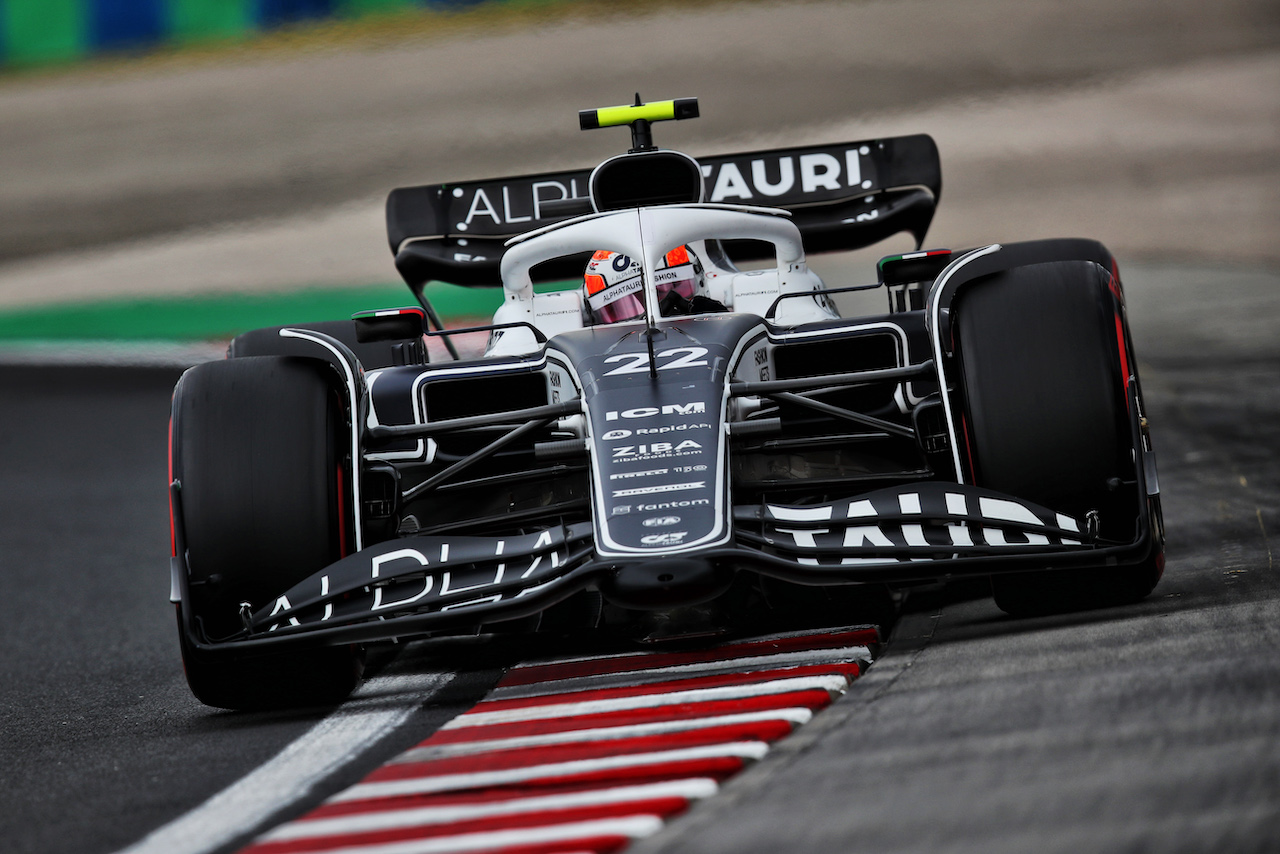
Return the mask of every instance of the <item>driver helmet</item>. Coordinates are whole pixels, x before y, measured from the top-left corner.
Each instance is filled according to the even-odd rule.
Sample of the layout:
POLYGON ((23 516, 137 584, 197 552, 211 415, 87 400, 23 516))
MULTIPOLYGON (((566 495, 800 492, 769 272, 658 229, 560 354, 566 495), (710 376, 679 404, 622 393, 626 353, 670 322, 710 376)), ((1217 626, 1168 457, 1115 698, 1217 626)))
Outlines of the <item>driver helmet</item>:
MULTIPOLYGON (((589 313, 594 324, 618 323, 642 317, 644 312, 643 270, 641 264, 625 254, 599 249, 593 254, 584 273, 584 287, 589 313)), ((669 251, 655 276, 658 299, 665 306, 669 294, 675 294, 682 303, 704 290, 703 270, 697 256, 685 245, 669 251)))

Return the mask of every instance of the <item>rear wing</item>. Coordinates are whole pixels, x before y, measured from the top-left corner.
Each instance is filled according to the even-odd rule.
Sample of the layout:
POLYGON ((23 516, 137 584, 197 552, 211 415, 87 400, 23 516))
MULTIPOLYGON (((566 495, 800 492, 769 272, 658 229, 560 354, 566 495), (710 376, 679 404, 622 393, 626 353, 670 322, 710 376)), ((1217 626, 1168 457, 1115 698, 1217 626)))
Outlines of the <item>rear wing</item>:
MULTIPOLYGON (((933 138, 923 134, 851 143, 759 151, 697 158, 703 175, 705 201, 782 207, 790 211, 801 233, 807 253, 864 248, 899 232, 909 232, 920 246, 932 220, 941 189, 940 160, 933 138)), ((394 189, 387 199, 388 240, 400 273, 414 290, 436 280, 465 285, 500 285, 499 267, 506 239, 543 226, 593 211, 588 191, 591 169, 394 189)), ((542 272, 551 278, 580 274, 581 263, 563 270, 549 269, 542 272)))

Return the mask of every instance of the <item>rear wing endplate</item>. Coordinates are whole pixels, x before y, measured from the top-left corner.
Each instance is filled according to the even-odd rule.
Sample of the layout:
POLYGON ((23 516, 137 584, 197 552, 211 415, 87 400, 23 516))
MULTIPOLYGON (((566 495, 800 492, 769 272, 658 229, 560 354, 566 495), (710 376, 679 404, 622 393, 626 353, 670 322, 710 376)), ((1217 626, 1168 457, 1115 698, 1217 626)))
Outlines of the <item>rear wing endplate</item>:
MULTIPOLYGON (((697 158, 703 172, 707 202, 764 205, 788 209, 801 232, 807 253, 864 248, 898 232, 909 232, 920 245, 932 220, 941 189, 940 161, 933 138, 923 134, 840 144, 769 150, 697 158)), ((412 288, 437 280, 464 285, 500 285, 499 267, 506 239, 555 222, 591 212, 589 189, 591 169, 394 189, 387 200, 388 239, 398 269, 412 288)), ((580 263, 576 269, 543 271, 551 277, 580 274, 580 263)))

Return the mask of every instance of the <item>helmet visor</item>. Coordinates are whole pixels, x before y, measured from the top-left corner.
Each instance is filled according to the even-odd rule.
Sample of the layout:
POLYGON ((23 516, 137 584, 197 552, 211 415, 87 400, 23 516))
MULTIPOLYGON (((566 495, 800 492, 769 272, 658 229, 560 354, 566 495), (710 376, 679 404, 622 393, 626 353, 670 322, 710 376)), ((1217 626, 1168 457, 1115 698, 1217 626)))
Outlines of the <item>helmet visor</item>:
POLYGON ((696 292, 697 272, 692 264, 681 265, 660 270, 655 276, 656 293, 660 301, 673 291, 685 300, 691 299, 696 292))
POLYGON ((594 309, 599 322, 609 324, 627 321, 643 316, 644 312, 643 292, 639 291, 635 293, 623 296, 611 302, 594 309))
POLYGON ((615 323, 633 319, 643 315, 644 311, 642 276, 638 275, 610 284, 599 274, 587 274, 585 278, 588 295, 588 303, 597 323, 615 323))

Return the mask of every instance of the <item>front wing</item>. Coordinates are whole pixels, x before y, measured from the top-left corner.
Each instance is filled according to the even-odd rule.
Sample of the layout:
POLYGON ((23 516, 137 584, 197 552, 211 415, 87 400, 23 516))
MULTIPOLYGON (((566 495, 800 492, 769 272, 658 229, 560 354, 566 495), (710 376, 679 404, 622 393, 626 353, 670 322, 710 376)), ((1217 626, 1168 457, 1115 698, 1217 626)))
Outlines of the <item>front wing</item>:
MULTIPOLYGON (((1143 517, 1136 540, 1125 544, 1102 542, 1089 529, 1089 523, 991 490, 953 483, 923 482, 884 489, 852 499, 801 507, 770 504, 734 507, 735 539, 728 545, 701 551, 696 558, 722 568, 751 572, 805 585, 896 582, 989 574, 993 572, 1129 564, 1145 559, 1154 539, 1143 517)), ((602 559, 594 552, 591 523, 579 523, 514 537, 412 536, 377 544, 336 562, 255 609, 242 609, 243 630, 230 638, 208 639, 185 613, 183 630, 198 649, 358 643, 469 630, 488 624, 534 615, 582 590, 600 586, 632 560, 602 559)), ((185 601, 187 572, 182 556, 174 559, 174 598, 185 601)))

